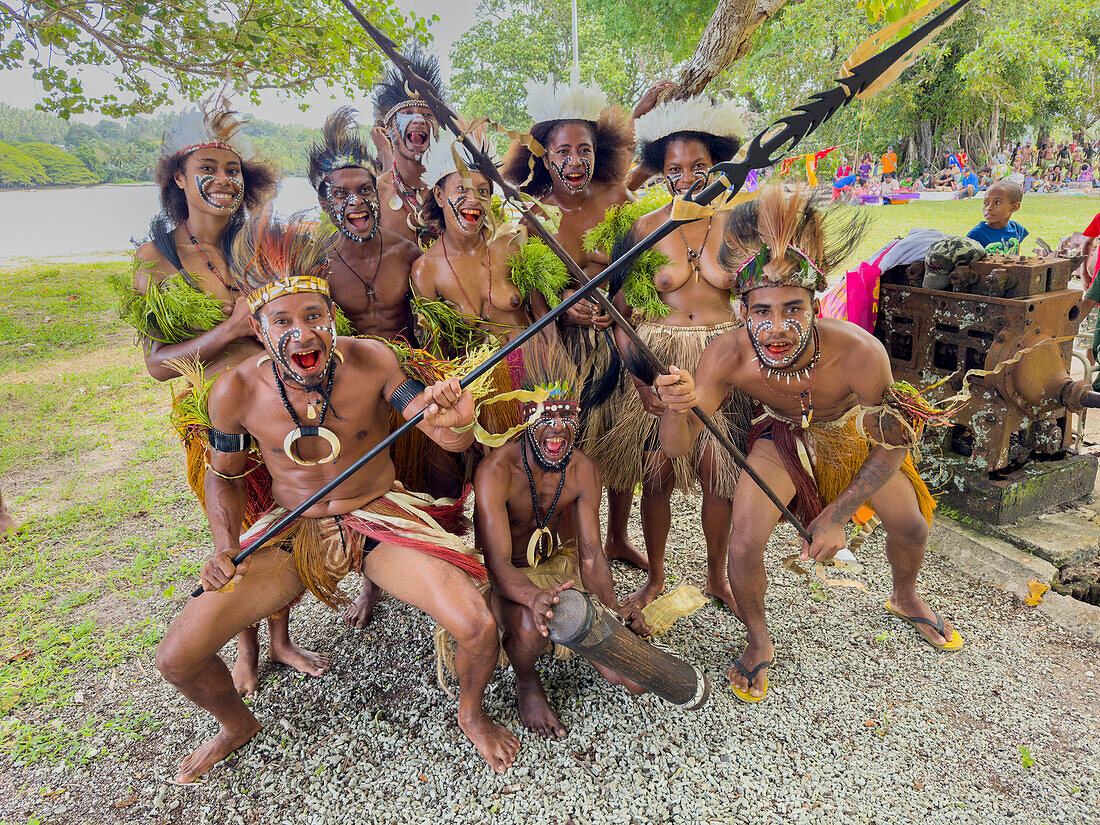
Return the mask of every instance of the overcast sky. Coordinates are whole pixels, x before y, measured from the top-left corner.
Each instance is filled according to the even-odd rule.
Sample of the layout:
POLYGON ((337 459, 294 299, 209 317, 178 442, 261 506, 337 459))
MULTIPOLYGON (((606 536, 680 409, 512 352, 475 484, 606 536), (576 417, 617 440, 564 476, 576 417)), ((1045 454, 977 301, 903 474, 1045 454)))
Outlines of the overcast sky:
MULTIPOLYGON (((434 38, 432 49, 440 58, 445 78, 449 78, 450 70, 449 51, 454 42, 475 23, 474 12, 478 0, 398 0, 399 7, 423 16, 438 15, 441 20, 430 27, 434 38)), ((314 93, 302 98, 282 98, 270 91, 258 107, 249 107, 241 100, 243 110, 261 118, 279 123, 313 124, 338 105, 348 102, 342 97, 334 101, 329 93, 314 93), (303 102, 310 104, 308 112, 301 112, 298 107, 303 102)), ((0 102, 21 108, 33 108, 42 96, 40 87, 33 81, 30 69, 0 72, 0 102)), ((96 69, 88 69, 81 76, 89 93, 95 95, 101 94, 113 88, 113 82, 109 73, 96 69)), ((76 118, 83 121, 98 122, 103 116, 97 114, 76 118)), ((365 101, 359 100, 351 103, 365 106, 365 101)))

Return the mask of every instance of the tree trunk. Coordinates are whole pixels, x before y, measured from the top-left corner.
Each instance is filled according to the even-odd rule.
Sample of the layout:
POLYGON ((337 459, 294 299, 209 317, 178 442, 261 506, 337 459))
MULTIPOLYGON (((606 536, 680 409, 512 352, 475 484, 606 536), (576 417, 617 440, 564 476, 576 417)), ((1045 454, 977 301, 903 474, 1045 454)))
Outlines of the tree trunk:
POLYGON ((701 37, 697 47, 680 75, 677 87, 661 97, 683 99, 701 93, 709 82, 731 64, 748 53, 752 35, 759 26, 777 13, 788 0, 718 0, 717 6, 701 37))

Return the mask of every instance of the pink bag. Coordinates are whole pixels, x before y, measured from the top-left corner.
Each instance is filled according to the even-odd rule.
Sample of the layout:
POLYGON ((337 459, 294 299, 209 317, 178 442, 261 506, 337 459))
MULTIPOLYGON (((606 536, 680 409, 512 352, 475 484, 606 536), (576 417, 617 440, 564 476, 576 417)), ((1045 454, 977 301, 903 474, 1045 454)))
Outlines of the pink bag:
POLYGON ((879 263, 894 244, 890 244, 871 262, 866 261, 859 264, 856 270, 848 272, 844 280, 828 292, 821 302, 819 317, 846 320, 858 325, 870 333, 873 333, 877 318, 880 292, 879 288, 881 275, 879 263))

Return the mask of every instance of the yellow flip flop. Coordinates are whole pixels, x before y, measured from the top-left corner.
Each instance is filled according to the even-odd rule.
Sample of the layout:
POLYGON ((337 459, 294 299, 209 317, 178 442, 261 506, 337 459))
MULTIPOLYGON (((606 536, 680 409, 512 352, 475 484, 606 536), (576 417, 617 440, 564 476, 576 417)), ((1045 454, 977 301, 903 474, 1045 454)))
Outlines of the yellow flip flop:
POLYGON ((930 640, 916 625, 921 624, 927 625, 935 629, 942 637, 946 638, 946 628, 942 617, 935 610, 931 611, 935 617, 935 622, 919 616, 906 616, 888 601, 882 606, 892 615, 904 621, 917 629, 921 639, 930 645, 938 649, 951 651, 959 649, 964 646, 964 641, 958 632, 952 628, 952 638, 943 644, 938 644, 930 640))
MULTIPOLYGON (((757 675, 762 668, 770 668, 773 664, 773 660, 766 660, 758 663, 751 671, 737 658, 734 662, 734 667, 746 678, 750 689, 757 675)), ((762 695, 758 697, 747 691, 742 691, 731 682, 730 687, 736 697, 744 703, 757 703, 763 700, 767 695, 769 682, 767 673, 765 673, 764 678, 762 695)))

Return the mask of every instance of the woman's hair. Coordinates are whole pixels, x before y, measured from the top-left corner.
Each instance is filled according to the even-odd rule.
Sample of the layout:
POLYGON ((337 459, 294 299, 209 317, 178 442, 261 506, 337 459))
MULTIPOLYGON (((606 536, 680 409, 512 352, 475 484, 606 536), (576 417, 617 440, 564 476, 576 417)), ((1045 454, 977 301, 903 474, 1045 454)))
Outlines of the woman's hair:
MULTIPOLYGON (((531 136, 543 146, 547 148, 558 127, 571 123, 582 123, 591 131, 594 145, 594 167, 593 180, 603 183, 623 183, 632 157, 634 143, 628 120, 620 110, 608 108, 602 112, 597 122, 578 120, 553 120, 535 124, 530 131, 531 136)), ((517 142, 512 145, 504 159, 502 173, 506 180, 518 186, 532 176, 529 182, 519 188, 533 197, 544 197, 553 189, 553 177, 540 158, 535 158, 527 147, 517 142), (533 175, 530 165, 533 159, 533 175)))
POLYGON ((710 156, 712 165, 731 160, 740 148, 741 142, 738 137, 721 136, 695 131, 686 130, 676 132, 643 145, 640 154, 640 164, 645 171, 651 174, 661 174, 663 170, 668 146, 674 141, 696 141, 702 143, 710 156))
MULTIPOLYGON (((177 227, 188 217, 188 209, 185 192, 176 183, 174 179, 177 172, 183 172, 188 154, 179 153, 160 158, 156 168, 155 179, 160 188, 162 208, 177 227)), ((244 189, 243 205, 246 211, 254 210, 268 200, 276 187, 279 177, 276 167, 270 162, 254 159, 247 161, 241 160, 242 182, 244 189)))

